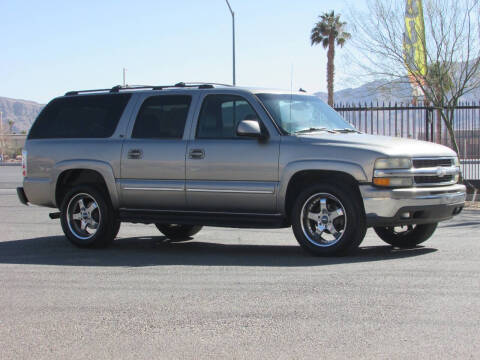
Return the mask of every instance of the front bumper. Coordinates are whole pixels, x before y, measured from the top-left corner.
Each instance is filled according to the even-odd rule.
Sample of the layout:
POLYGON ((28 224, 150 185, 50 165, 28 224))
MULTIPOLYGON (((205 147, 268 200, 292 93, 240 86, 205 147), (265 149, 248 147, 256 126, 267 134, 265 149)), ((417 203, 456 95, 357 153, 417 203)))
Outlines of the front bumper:
POLYGON ((384 189, 368 185, 363 185, 359 187, 364 201, 364 205, 368 226, 380 226, 433 223, 449 219, 460 212, 464 205, 466 197, 466 186, 460 184, 438 187, 404 188, 394 189, 384 189))

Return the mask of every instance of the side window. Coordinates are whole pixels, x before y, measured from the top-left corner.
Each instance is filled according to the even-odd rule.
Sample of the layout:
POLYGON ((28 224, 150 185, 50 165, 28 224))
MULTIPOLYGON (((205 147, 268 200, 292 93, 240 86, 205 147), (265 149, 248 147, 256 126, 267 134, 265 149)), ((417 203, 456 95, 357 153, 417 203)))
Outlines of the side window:
POLYGON ((173 139, 181 139, 183 136, 185 125, 191 101, 191 97, 182 95, 162 95, 150 97, 144 101, 138 113, 132 133, 132 138, 141 138, 150 139, 154 138, 173 139))
POLYGON ((31 129, 28 138, 33 139, 60 138, 107 138, 113 135, 119 120, 130 98, 130 94, 107 94, 103 95, 81 95, 62 97, 53 100, 42 110, 31 129))
POLYGON ((229 95, 208 95, 204 100, 198 121, 196 136, 198 138, 210 139, 227 138, 236 138, 236 127, 239 122, 246 119, 256 119, 258 117, 255 111, 245 99, 239 96, 229 95))

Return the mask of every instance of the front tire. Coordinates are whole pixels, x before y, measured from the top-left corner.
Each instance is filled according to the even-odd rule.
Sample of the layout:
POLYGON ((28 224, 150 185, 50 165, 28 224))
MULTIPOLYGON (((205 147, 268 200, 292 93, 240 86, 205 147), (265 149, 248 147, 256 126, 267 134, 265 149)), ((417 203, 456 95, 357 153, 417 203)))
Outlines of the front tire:
POLYGON ((172 241, 176 242, 190 240, 192 236, 198 233, 203 227, 199 225, 191 225, 169 224, 162 224, 156 223, 155 225, 159 231, 172 241))
POLYGON ((61 226, 68 240, 75 245, 79 247, 106 247, 113 241, 119 230, 120 224, 116 218, 108 196, 94 187, 87 185, 81 185, 74 188, 66 194, 61 207, 61 226))
POLYGON ((298 242, 305 250, 314 255, 325 256, 338 255, 357 248, 364 238, 366 231, 365 216, 357 195, 350 187, 325 183, 311 186, 300 193, 295 201, 291 215, 292 228, 298 242))
POLYGON ((437 222, 432 224, 413 225, 392 227, 374 227, 374 230, 383 241, 395 247, 402 248, 413 248, 429 239, 433 234, 438 224, 437 222))

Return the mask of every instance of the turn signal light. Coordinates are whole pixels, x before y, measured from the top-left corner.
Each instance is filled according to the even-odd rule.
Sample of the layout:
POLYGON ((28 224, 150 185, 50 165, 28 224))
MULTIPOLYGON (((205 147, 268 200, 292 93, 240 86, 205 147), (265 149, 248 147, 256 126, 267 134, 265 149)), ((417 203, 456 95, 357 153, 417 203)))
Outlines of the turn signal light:
POLYGON ((388 178, 374 178, 373 181, 374 184, 378 186, 390 186, 390 179, 388 178))
POLYGON ((378 178, 373 178, 373 184, 377 186, 388 187, 409 187, 413 186, 413 178, 411 177, 376 177, 378 178))

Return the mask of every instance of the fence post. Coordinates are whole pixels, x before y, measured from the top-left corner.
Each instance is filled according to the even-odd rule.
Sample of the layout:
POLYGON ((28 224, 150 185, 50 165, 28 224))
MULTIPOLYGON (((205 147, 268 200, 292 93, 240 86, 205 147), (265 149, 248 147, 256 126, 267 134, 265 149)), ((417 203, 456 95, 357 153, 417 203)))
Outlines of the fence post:
POLYGON ((429 141, 429 111, 428 107, 425 107, 425 141, 429 141))
POLYGON ((366 102, 364 103, 365 111, 365 133, 368 133, 368 106, 366 102))
POLYGON ((435 142, 434 129, 434 115, 433 106, 430 110, 430 117, 431 121, 430 122, 430 126, 431 142, 435 142))
POLYGON ((371 101, 370 108, 370 116, 371 134, 373 134, 374 133, 373 128, 374 130, 373 119, 373 114, 372 103, 371 101))
POLYGON ((395 111, 394 109, 395 113, 395 137, 399 136, 398 135, 397 128, 398 130, 397 114, 397 102, 395 102, 395 111))

